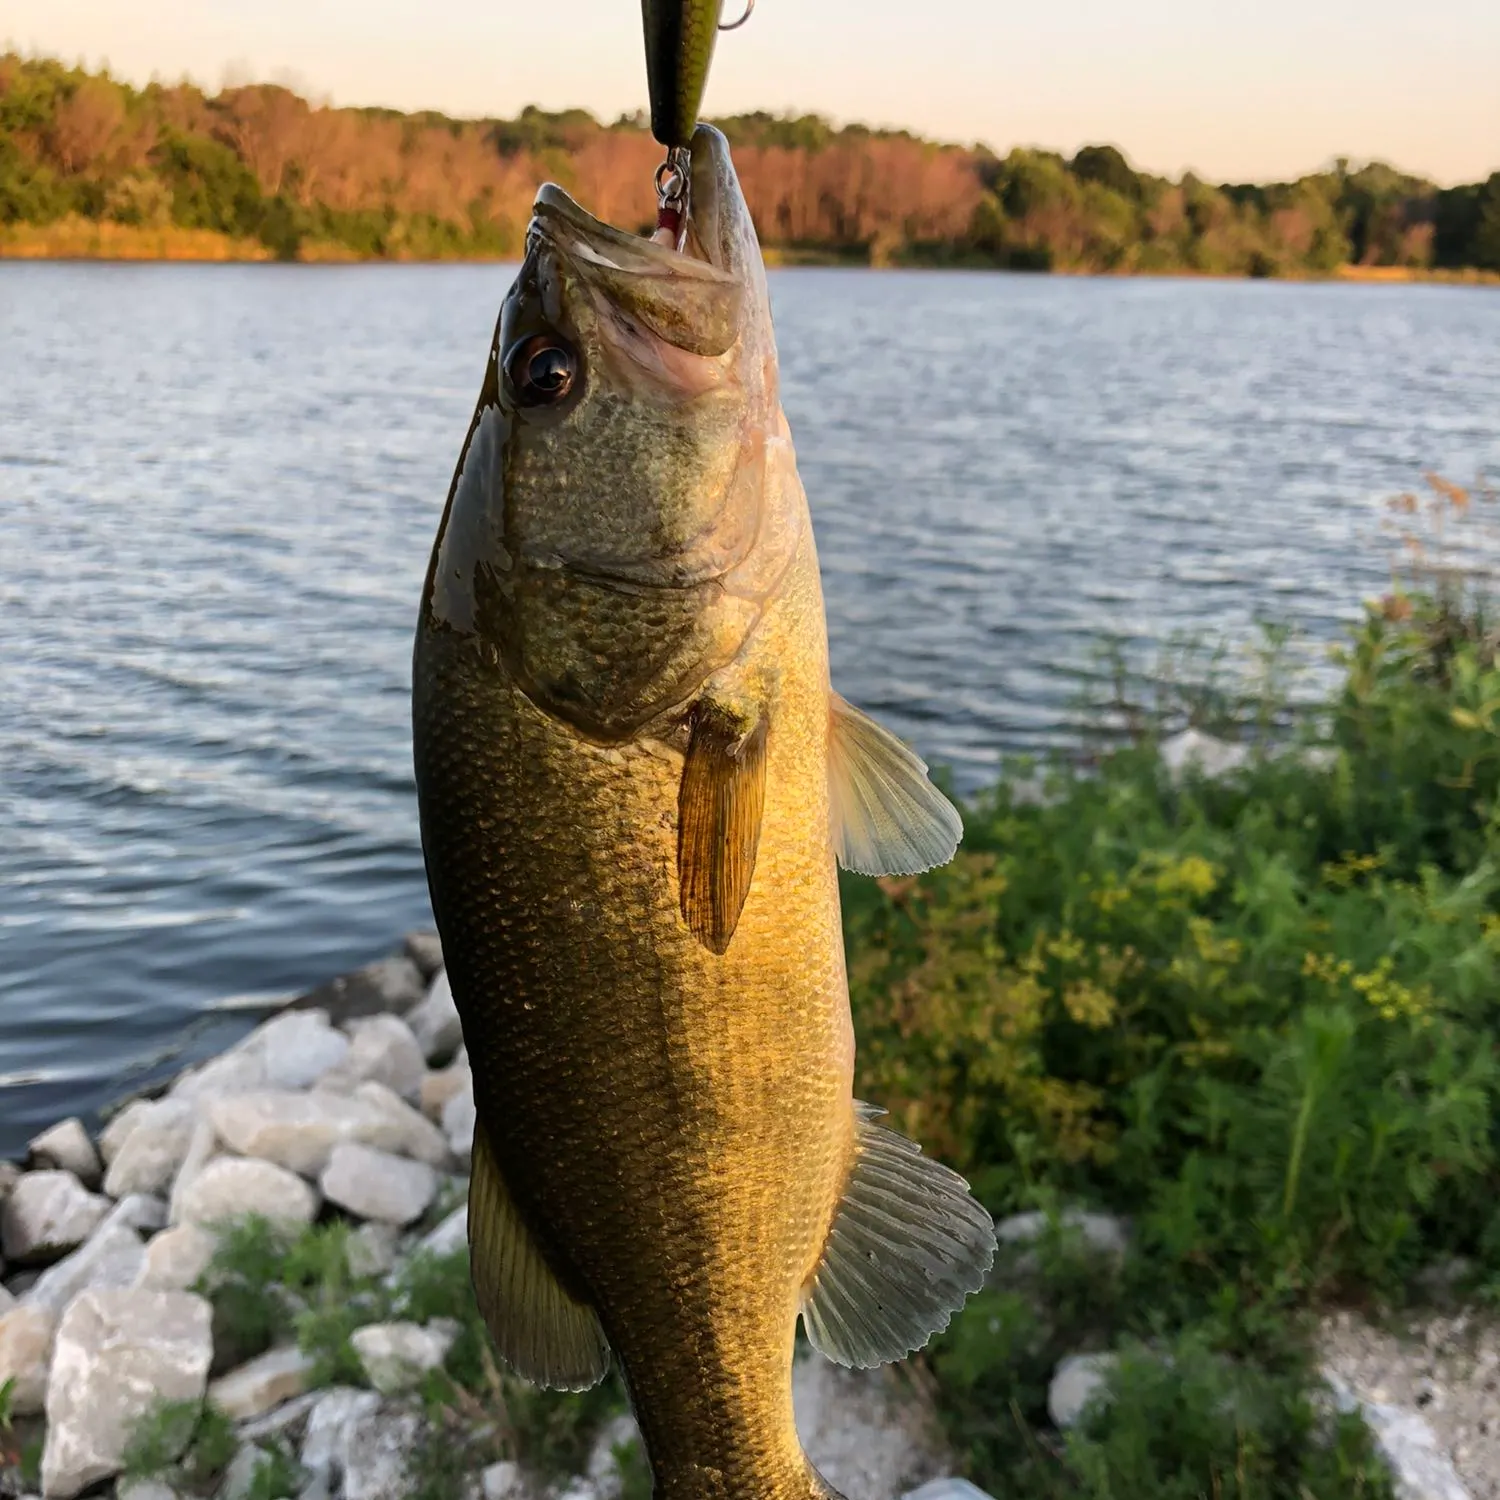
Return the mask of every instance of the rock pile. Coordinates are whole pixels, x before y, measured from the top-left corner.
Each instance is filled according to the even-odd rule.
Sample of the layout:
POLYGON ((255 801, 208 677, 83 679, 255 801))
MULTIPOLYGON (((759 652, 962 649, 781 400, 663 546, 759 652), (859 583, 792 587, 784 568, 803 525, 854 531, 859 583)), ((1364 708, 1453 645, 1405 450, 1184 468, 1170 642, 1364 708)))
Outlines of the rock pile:
MULTIPOLYGON (((473 1085, 436 938, 417 934, 403 954, 328 984, 267 1021, 231 1050, 181 1075, 160 1097, 130 1102, 93 1141, 80 1120, 67 1120, 32 1141, 25 1170, 0 1171, 0 1238, 6 1281, 0 1292, 0 1384, 10 1382, 10 1413, 43 1433, 39 1480, 45 1500, 115 1493, 123 1500, 178 1500, 170 1487, 157 1480, 117 1483, 131 1438, 161 1401, 207 1402, 233 1424, 238 1450, 218 1483, 222 1500, 245 1500, 274 1448, 294 1456, 304 1500, 406 1500, 407 1464, 424 1431, 416 1389, 446 1359, 460 1328, 450 1321, 379 1323, 356 1330, 349 1341, 368 1386, 311 1390, 314 1365, 289 1339, 237 1368, 223 1369, 210 1302, 192 1290, 211 1262, 222 1226, 252 1213, 292 1229, 332 1215, 359 1222, 346 1250, 352 1275, 388 1277, 418 1248, 444 1254, 466 1243, 465 1210, 460 1206, 430 1229, 443 1196, 461 1202, 474 1122, 473 1085)), ((799 1367, 795 1381, 799 1421, 813 1457, 854 1500, 892 1500, 947 1468, 930 1411, 883 1374, 855 1375, 816 1360, 799 1367)), ((634 1435, 627 1417, 600 1434, 586 1472, 562 1489, 568 1500, 611 1500, 621 1489, 614 1449, 634 1435)), ((511 1462, 472 1476, 463 1500, 540 1500, 548 1488, 511 1462)))

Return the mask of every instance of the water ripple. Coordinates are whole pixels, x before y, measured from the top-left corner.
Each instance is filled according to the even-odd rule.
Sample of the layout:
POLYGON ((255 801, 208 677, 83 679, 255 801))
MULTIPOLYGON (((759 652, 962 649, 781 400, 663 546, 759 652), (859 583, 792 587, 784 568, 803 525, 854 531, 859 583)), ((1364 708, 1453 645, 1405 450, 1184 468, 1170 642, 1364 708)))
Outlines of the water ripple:
MULTIPOLYGON (((26 265, 0 264, 0 836, 0 1151, 64 1111, 93 1109, 123 1086, 224 1044, 270 1001, 379 951, 427 915, 411 774, 408 705, 411 628, 432 534, 510 272, 490 267, 283 268, 26 265)), ((1328 287, 785 271, 773 277, 788 408, 819 535, 837 683, 971 787, 991 777, 1004 749, 1041 749, 1072 734, 1101 630, 1146 649, 1177 634, 1246 633, 1259 616, 1290 618, 1326 640, 1388 575, 1378 504, 1431 467, 1459 478, 1500 470, 1500 296, 1482 289, 1328 287)))

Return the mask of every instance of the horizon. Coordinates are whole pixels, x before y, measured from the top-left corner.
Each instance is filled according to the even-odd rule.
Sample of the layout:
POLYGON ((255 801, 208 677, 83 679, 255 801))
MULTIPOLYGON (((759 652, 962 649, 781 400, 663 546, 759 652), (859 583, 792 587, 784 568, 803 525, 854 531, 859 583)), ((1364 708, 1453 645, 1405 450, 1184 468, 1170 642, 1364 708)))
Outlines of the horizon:
MULTIPOLYGON (((1482 180, 1500 165, 1500 90, 1492 81, 1500 53, 1500 11, 1485 0, 1439 0, 1414 27, 1396 0, 1324 3, 1316 16, 1291 0, 1269 0, 1255 15, 1202 17, 1179 0, 1148 0, 1127 20, 1102 0, 1075 0, 1067 16, 995 17, 977 0, 934 0, 914 41, 908 10, 893 0, 760 1, 751 23, 720 41, 705 114, 819 114, 837 124, 858 123, 996 151, 1024 145, 1072 154, 1083 144, 1114 144, 1142 171, 1178 180, 1185 171, 1216 183, 1287 181, 1328 169, 1336 160, 1381 161, 1444 186, 1482 180), (1435 77, 1442 80, 1443 109, 1432 109, 1435 77), (1026 66, 996 62, 1022 53, 1026 66)), ((547 110, 585 108, 605 122, 644 108, 646 89, 636 8, 619 0, 574 0, 576 18, 561 38, 551 33, 549 16, 515 8, 505 15, 463 0, 436 21, 414 0, 383 0, 373 13, 342 0, 271 0, 247 16, 220 0, 143 0, 127 18, 112 14, 106 0, 0 0, 0 40, 10 49, 100 69, 136 86, 187 79, 211 94, 235 82, 279 83, 323 104, 433 112, 460 118, 513 117, 528 103, 547 110)))

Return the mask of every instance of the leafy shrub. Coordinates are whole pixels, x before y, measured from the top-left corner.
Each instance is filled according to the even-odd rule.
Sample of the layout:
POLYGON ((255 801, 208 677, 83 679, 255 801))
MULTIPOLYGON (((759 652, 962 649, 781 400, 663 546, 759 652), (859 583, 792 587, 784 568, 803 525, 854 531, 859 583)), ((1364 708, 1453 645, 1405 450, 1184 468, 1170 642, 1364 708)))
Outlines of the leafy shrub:
MULTIPOLYGON (((1470 1258, 1485 1292, 1500 1296, 1500 1064, 1500 634, 1450 554, 1426 545, 1336 655, 1343 680, 1324 702, 1293 712, 1269 663, 1257 692, 1177 691, 1146 705, 1113 693, 1113 742, 1048 767, 1044 794, 1013 778, 968 809, 964 850, 950 867, 916 878, 844 884, 859 1095, 891 1109, 895 1124, 965 1173, 994 1213, 1075 1200, 1130 1216, 1132 1253, 1109 1297, 1084 1312, 1064 1286, 1018 1288, 1002 1274, 928 1350, 950 1432, 980 1483, 1013 1495, 1383 1494, 1354 1425, 1317 1425, 1304 1315, 1336 1299, 1402 1298, 1422 1264, 1451 1254, 1470 1258), (1133 1340, 1141 1350, 1123 1362, 1107 1414, 1065 1443, 1049 1430, 1045 1387, 1060 1354, 1133 1340), (1156 747, 1160 728, 1198 720, 1245 744, 1246 767, 1226 780, 1168 776, 1156 747)), ((1435 479, 1407 517, 1463 519, 1483 500, 1435 479)))

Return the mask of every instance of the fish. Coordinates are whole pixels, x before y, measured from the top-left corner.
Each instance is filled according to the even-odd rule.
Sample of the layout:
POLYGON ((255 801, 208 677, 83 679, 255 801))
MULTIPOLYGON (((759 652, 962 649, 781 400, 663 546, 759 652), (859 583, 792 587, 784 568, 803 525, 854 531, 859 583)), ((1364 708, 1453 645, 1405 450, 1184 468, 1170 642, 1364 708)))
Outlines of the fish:
POLYGON ((413 656, 413 758, 429 890, 472 1070, 476 1109, 468 1219, 474 1293, 502 1361, 519 1376, 548 1389, 586 1390, 619 1363, 660 1500, 809 1500, 836 1495, 803 1454, 794 1423, 791 1380, 799 1319, 813 1348, 847 1367, 874 1367, 919 1349, 984 1282, 996 1251, 993 1222, 961 1177, 879 1122, 880 1109, 854 1098, 854 1048, 836 866, 871 874, 914 874, 954 855, 963 823, 913 750, 833 691, 817 550, 786 415, 762 255, 724 136, 703 125, 692 136, 693 201, 682 253, 606 225, 552 184, 538 190, 521 268, 502 309, 425 578, 413 656))
POLYGON ((642 6, 653 136, 667 148, 686 148, 692 143, 717 39, 722 0, 642 0, 642 6))

